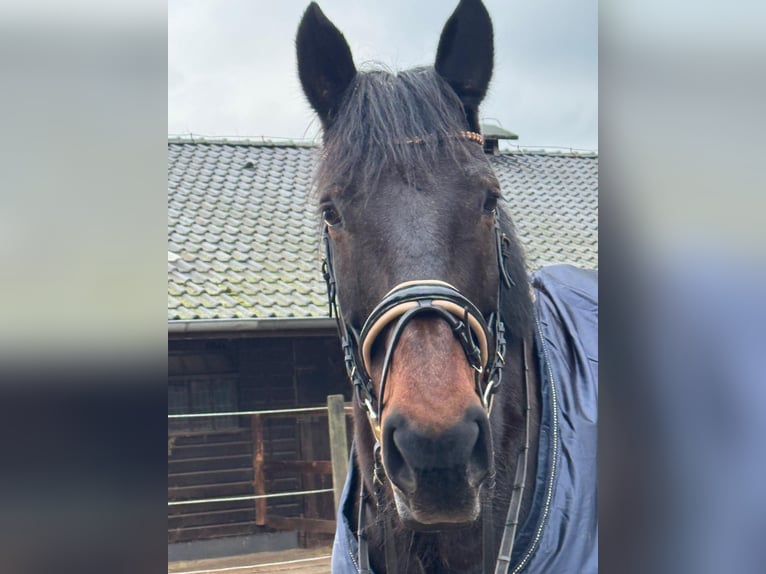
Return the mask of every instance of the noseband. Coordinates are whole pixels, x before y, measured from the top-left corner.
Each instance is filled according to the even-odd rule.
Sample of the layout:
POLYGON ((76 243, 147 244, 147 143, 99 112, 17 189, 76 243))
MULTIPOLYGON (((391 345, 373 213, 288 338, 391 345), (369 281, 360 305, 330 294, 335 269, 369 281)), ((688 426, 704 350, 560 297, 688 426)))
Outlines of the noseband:
POLYGON ((359 331, 345 321, 339 302, 329 233, 326 225, 323 231, 324 252, 323 273, 327 285, 329 314, 336 317, 348 377, 354 386, 356 398, 366 412, 376 439, 380 440, 380 427, 386 383, 395 347, 406 325, 416 317, 426 314, 439 317, 447 322, 462 348, 474 372, 476 391, 486 411, 491 409, 492 397, 500 385, 505 361, 505 330, 501 317, 501 301, 502 283, 509 287, 512 283, 504 264, 504 247, 508 240, 496 223, 496 246, 500 280, 498 284, 497 306, 494 312, 486 319, 476 306, 455 287, 441 280, 420 280, 404 282, 391 289, 372 310, 359 331), (376 394, 370 373, 372 349, 382 332, 390 325, 392 329, 385 351, 381 377, 379 397, 376 394))

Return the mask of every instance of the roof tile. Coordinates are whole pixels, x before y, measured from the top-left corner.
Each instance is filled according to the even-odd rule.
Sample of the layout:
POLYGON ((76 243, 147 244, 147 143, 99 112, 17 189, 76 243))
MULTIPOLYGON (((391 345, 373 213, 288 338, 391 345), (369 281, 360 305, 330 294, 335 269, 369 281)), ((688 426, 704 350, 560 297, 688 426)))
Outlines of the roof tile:
MULTIPOLYGON (((168 141, 168 249, 181 257, 168 265, 168 319, 195 319, 269 317, 325 317, 327 313, 325 287, 321 278, 317 227, 313 208, 307 204, 318 148, 299 144, 237 143, 168 141)), ((505 207, 514 219, 531 270, 553 263, 570 263, 587 268, 598 268, 598 156, 539 152, 511 152, 489 157, 503 189, 505 207)))

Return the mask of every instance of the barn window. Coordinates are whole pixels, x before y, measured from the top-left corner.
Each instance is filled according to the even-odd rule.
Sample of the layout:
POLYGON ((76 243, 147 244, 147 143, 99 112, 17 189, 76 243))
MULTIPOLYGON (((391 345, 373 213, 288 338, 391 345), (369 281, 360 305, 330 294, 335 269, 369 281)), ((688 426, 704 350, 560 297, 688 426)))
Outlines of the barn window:
MULTIPOLYGON (((236 411, 238 406, 237 395, 237 375, 199 375, 191 376, 171 377, 169 381, 168 410, 169 414, 232 412, 236 411)), ((200 432, 238 428, 238 417, 234 416, 179 419, 169 419, 169 432, 200 432)))
MULTIPOLYGON (((218 413, 238 411, 238 371, 235 351, 228 342, 210 341, 193 341, 176 344, 169 354, 168 375, 168 414, 218 413)), ((239 427, 239 417, 235 416, 169 419, 168 432, 173 433, 204 432, 235 429, 239 427)))

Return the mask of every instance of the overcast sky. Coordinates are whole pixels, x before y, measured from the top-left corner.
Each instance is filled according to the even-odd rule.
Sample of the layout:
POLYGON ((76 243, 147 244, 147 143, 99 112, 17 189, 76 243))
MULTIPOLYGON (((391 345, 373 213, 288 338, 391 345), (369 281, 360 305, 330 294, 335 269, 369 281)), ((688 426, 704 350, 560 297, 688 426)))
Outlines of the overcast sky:
MULTIPOLYGON (((317 138, 319 126, 301 91, 296 71, 294 39, 297 26, 309 0, 168 0, 168 133, 303 139, 317 138)), ((482 120, 496 123, 520 135, 519 145, 533 147, 565 147, 596 150, 598 146, 597 0, 484 0, 495 25, 495 69, 489 94, 480 109, 482 120)), ((376 60, 395 70, 432 63, 442 28, 458 0, 320 0, 318 5, 344 34, 351 47, 357 67, 376 60)))

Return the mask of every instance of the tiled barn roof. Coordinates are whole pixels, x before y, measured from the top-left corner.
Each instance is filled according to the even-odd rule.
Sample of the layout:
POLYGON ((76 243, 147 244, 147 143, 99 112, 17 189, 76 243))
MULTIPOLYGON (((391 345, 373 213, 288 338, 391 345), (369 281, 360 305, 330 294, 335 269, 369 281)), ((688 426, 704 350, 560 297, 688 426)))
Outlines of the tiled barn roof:
MULTIPOLYGON (((170 139, 168 145, 168 320, 235 318, 325 317, 327 312, 325 288, 319 268, 318 222, 308 197, 318 148, 309 145, 254 142, 197 141, 170 139)), ((530 271, 548 264, 563 262, 594 269, 598 267, 598 159, 596 155, 523 151, 503 153, 490 157, 527 254, 530 271)))

